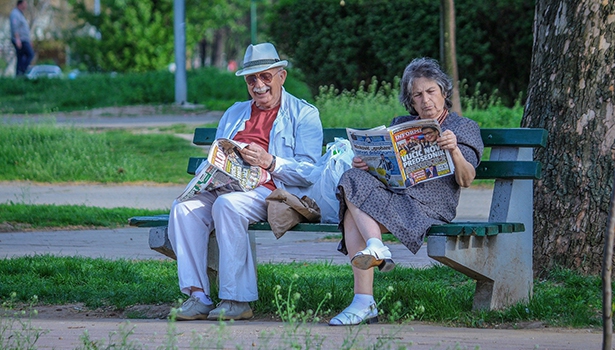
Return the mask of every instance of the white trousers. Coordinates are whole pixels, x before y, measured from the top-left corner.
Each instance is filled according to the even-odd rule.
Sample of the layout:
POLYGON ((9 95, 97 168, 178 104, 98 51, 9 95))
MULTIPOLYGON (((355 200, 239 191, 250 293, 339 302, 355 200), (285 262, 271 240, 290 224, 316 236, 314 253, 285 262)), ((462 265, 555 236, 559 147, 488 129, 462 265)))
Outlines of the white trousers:
POLYGON ((207 274, 207 258, 209 235, 215 229, 219 250, 219 299, 245 302, 256 301, 258 297, 256 268, 250 246, 248 227, 250 223, 267 220, 267 207, 265 199, 272 191, 262 186, 249 192, 226 192, 218 191, 201 193, 186 201, 173 203, 170 213, 168 231, 168 236, 177 257, 179 285, 181 291, 189 296, 191 287, 203 288, 205 294, 210 295, 210 286, 207 274))

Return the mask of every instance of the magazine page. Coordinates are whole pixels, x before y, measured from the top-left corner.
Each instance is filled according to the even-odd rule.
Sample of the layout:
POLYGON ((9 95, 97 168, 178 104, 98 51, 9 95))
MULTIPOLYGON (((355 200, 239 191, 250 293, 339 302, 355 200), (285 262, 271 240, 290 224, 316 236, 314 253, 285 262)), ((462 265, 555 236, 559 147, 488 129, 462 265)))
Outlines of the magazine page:
POLYGON ((244 161, 239 150, 247 146, 247 144, 227 139, 218 139, 213 142, 208 155, 208 161, 215 166, 227 174, 237 182, 233 185, 233 190, 249 191, 270 180, 271 176, 267 171, 258 166, 252 166, 244 161))
POLYGON ((369 172, 386 185, 392 188, 405 188, 405 176, 391 139, 390 132, 383 126, 367 130, 360 130, 347 128, 348 139, 351 143, 355 156, 362 158, 369 166, 369 172))
POLYGON ((421 182, 432 180, 436 178, 453 174, 454 168, 449 152, 441 149, 438 145, 436 141, 441 132, 440 126, 436 120, 428 119, 424 120, 417 120, 399 124, 389 128, 397 151, 400 155, 402 166, 406 175, 406 186, 408 187, 421 182))

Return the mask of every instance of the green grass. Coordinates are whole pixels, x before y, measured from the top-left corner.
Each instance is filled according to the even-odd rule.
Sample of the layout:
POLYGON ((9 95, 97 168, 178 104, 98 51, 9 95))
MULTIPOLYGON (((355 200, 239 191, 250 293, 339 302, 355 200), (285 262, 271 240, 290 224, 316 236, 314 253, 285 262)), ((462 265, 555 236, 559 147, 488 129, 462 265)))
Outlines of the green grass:
POLYGON ((25 180, 39 182, 83 182, 114 183, 147 181, 161 183, 186 183, 191 178, 186 172, 188 157, 193 156, 203 156, 203 151, 199 148, 192 146, 190 142, 170 134, 133 134, 127 131, 118 130, 103 132, 92 132, 84 129, 59 127, 52 122, 39 124, 11 125, 0 125, 0 137, 3 141, 0 145, 0 180, 25 180))
POLYGON ((154 215, 167 214, 169 210, 154 210, 127 208, 107 208, 91 207, 83 205, 35 205, 9 202, 7 203, 0 203, 0 223, 7 223, 14 227, 39 229, 54 228, 77 227, 103 227, 112 228, 127 226, 127 218, 135 216, 149 216, 154 215))
MULTIPOLYGON (((399 267, 386 274, 376 273, 374 286, 376 299, 380 301, 381 319, 386 320, 392 317, 395 321, 418 320, 456 326, 491 327, 504 324, 513 327, 516 323, 539 321, 551 326, 572 327, 601 327, 601 281, 599 277, 581 276, 569 271, 556 270, 546 281, 536 281, 533 299, 526 305, 517 305, 503 311, 471 311, 475 282, 447 267, 435 267, 420 269, 399 267)), ((26 304, 35 293, 39 304, 56 304, 83 303, 89 308, 110 307, 122 310, 132 305, 147 304, 164 304, 173 305, 182 297, 177 288, 176 262, 172 261, 111 260, 76 257, 38 256, 4 259, 0 265, 0 301, 8 300, 14 292, 17 300, 26 304)), ((324 317, 331 317, 344 308, 352 298, 352 273, 349 265, 334 265, 326 263, 305 263, 271 264, 258 264, 259 300, 252 305, 258 317, 275 317, 277 308, 273 301, 277 292, 286 295, 292 285, 292 293, 299 293, 295 306, 298 313, 313 310, 324 300, 321 309, 324 317)), ((215 285, 211 295, 218 295, 215 285)))

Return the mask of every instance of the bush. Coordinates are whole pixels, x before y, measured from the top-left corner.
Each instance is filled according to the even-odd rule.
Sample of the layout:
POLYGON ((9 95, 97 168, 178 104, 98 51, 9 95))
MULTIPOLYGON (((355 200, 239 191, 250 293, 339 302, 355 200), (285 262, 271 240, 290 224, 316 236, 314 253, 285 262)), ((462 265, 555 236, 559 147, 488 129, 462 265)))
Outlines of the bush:
MULTIPOLYGON (((271 21, 270 34, 279 49, 290 57, 295 66, 302 70, 313 93, 317 94, 319 87, 332 85, 339 90, 351 90, 364 80, 369 85, 373 76, 382 81, 393 81, 396 76, 401 76, 405 67, 413 58, 425 56, 439 58, 439 3, 427 0, 386 0, 376 1, 360 0, 346 1, 343 7, 338 1, 320 0, 282 0, 276 7, 271 21)), ((535 2, 531 0, 514 0, 482 1, 456 0, 457 45, 458 65, 461 79, 466 81, 468 86, 467 93, 473 95, 480 81, 485 92, 499 90, 504 104, 512 106, 520 93, 527 89, 532 49, 532 27, 535 2)))

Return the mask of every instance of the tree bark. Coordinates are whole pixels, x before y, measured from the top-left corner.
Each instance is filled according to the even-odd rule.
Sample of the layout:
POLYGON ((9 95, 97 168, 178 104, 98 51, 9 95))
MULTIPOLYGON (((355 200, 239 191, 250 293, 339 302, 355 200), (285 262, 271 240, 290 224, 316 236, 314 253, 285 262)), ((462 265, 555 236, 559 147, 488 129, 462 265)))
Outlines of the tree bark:
POLYGON ((613 188, 614 164, 611 155, 615 140, 615 78, 615 2, 603 0, 537 0, 536 6, 532 63, 527 103, 521 126, 546 128, 549 133, 547 148, 536 152, 536 156, 543 164, 543 178, 535 183, 534 224, 534 258, 535 274, 545 277, 551 269, 559 266, 590 274, 599 274, 601 270, 605 228, 607 223, 609 198, 613 188))
POLYGON ((612 335, 613 331, 612 312, 612 285, 613 247, 615 236, 615 192, 612 192, 611 196, 607 228, 605 238, 602 275, 602 290, 603 299, 602 303, 603 319, 603 350, 608 350, 612 349, 612 335))
POLYGON ((459 77, 456 56, 456 32, 455 17, 454 0, 441 0, 441 36, 440 40, 441 44, 441 59, 443 67, 453 80, 453 92, 452 101, 453 105, 451 110, 461 115, 462 114, 462 110, 459 91, 459 77))

